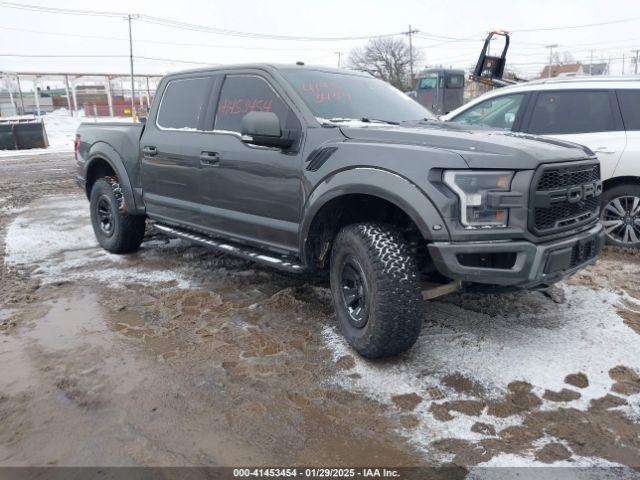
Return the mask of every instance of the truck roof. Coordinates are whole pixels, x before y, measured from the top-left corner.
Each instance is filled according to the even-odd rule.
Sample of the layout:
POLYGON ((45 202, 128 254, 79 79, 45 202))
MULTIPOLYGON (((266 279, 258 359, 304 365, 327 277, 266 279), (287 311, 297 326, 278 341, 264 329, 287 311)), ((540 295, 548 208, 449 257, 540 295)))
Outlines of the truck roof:
POLYGON ((228 64, 192 69, 182 70, 170 73, 165 76, 171 76, 195 73, 213 72, 222 70, 259 69, 268 71, 273 70, 279 71, 284 70, 291 70, 298 69, 314 71, 321 71, 329 73, 348 74, 366 77, 370 77, 369 73, 346 69, 315 65, 293 64, 261 63, 246 63, 242 64, 228 64))

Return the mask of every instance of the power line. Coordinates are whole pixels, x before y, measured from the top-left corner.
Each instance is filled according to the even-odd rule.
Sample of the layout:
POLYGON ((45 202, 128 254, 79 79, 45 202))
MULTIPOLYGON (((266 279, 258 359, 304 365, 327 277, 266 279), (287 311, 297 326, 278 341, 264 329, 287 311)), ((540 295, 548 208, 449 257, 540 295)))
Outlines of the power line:
MULTIPOLYGON (((208 48, 231 49, 245 49, 268 50, 273 50, 280 51, 284 50, 293 51, 325 51, 330 52, 323 47, 278 47, 256 46, 233 45, 190 43, 168 41, 154 40, 136 39, 136 44, 141 43, 174 46, 197 47, 208 48)), ((0 30, 6 30, 45 35, 103 40, 128 41, 129 38, 109 36, 91 35, 46 31, 27 29, 12 27, 0 26, 0 30)))
MULTIPOLYGON (((124 58, 129 59, 131 55, 119 54, 9 54, 1 53, 0 57, 32 58, 124 58)), ((180 63, 206 65, 212 66, 221 65, 218 63, 213 63, 198 61, 193 61, 181 59, 172 59, 168 58, 141 56, 135 55, 132 57, 136 60, 163 61, 175 63, 180 63)))
POLYGON ((129 55, 121 55, 99 54, 7 54, 1 53, 0 57, 13 57, 36 58, 129 58, 129 55))
POLYGON ((82 10, 51 7, 36 5, 12 3, 12 2, 0 1, 0 6, 8 8, 31 11, 48 13, 73 15, 88 16, 115 17, 122 17, 128 15, 125 13, 102 11, 82 10))
POLYGON ((177 21, 163 18, 144 15, 140 15, 139 21, 145 23, 173 28, 227 36, 234 36, 246 38, 252 38, 272 40, 305 41, 343 41, 364 40, 385 37, 402 35, 402 32, 357 36, 327 37, 300 36, 247 32, 200 25, 177 21))
POLYGON ((587 24, 553 27, 532 28, 526 29, 515 29, 510 31, 510 33, 525 32, 530 32, 549 31, 571 29, 593 27, 622 23, 640 20, 640 17, 632 17, 623 19, 587 24))
MULTIPOLYGON (((252 38, 274 40, 317 41, 332 41, 363 40, 391 36, 397 36, 402 34, 401 32, 370 35, 334 37, 324 37, 302 36, 249 32, 193 24, 160 17, 145 15, 137 15, 137 20, 141 22, 173 28, 209 33, 226 36, 235 36, 247 38, 252 38)), ((24 4, 19 4, 11 2, 0 1, 0 6, 8 8, 45 13, 92 16, 111 17, 119 17, 128 18, 129 13, 71 9, 24 4)))

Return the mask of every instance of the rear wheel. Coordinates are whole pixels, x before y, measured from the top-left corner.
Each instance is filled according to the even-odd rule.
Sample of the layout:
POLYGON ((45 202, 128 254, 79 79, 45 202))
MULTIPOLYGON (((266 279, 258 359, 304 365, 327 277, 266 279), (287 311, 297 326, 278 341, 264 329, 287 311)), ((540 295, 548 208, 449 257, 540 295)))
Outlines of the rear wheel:
POLYGON ((627 184, 625 185, 619 185, 605 191, 602 198, 602 205, 601 218, 605 231, 607 243, 615 246, 631 248, 640 248, 640 185, 627 184))
POLYGON ((126 212, 120 186, 115 177, 104 177, 96 181, 91 190, 90 199, 90 211, 93 229, 99 244, 107 251, 120 254, 133 252, 138 249, 143 239, 145 231, 145 217, 132 215, 126 212))
POLYGON ((375 358, 397 355, 409 349, 418 338, 424 319, 424 308, 417 266, 402 235, 391 225, 362 223, 346 226, 337 235, 332 250, 330 273, 333 302, 341 329, 348 342, 364 357, 375 358))

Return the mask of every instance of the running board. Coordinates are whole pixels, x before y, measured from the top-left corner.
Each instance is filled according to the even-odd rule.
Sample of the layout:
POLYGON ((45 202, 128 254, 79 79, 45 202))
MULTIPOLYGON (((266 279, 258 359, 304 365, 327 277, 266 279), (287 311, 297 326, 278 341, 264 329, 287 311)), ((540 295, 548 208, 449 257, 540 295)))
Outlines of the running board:
POLYGON ((155 223, 154 227, 160 232, 170 236, 176 237, 208 247, 251 261, 283 270, 292 273, 301 273, 305 271, 303 266, 293 262, 285 257, 278 257, 267 255, 259 250, 226 242, 173 227, 155 223))

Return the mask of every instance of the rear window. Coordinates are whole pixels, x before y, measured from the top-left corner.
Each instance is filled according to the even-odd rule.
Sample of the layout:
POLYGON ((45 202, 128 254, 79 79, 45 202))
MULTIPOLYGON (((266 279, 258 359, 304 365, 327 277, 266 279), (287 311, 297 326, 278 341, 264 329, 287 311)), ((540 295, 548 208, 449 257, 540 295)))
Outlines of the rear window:
POLYGON ((529 132, 536 134, 564 134, 612 131, 616 129, 608 91, 568 91, 542 92, 538 95, 529 126, 529 132))
POLYGON ((187 129, 197 129, 200 119, 206 105, 206 97, 208 90, 210 79, 205 77, 200 78, 178 79, 169 81, 162 98, 157 121, 158 125, 164 128, 187 129))
POLYGON ((448 82, 447 84, 448 88, 463 88, 464 86, 464 76, 462 75, 452 75, 448 77, 448 82))
POLYGON ((640 130, 640 90, 619 90, 617 94, 625 128, 627 130, 640 130))

